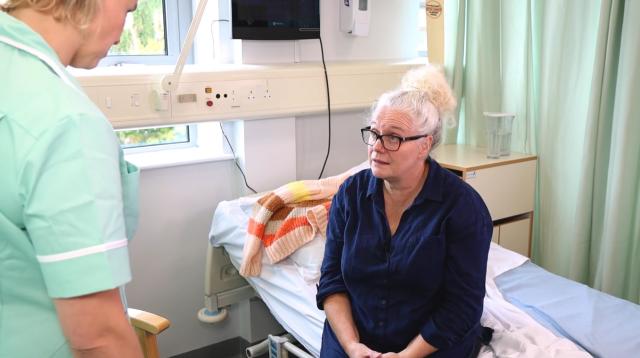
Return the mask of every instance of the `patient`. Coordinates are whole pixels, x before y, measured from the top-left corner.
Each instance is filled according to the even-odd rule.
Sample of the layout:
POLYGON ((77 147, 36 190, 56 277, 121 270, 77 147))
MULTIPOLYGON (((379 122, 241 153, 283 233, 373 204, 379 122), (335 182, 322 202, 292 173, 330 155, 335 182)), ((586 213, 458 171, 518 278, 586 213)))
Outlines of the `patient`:
POLYGON ((430 152, 440 143, 444 117, 455 108, 455 100, 443 75, 434 67, 426 66, 406 74, 399 89, 383 94, 373 108, 369 126, 361 129, 363 141, 369 145, 368 154, 371 169, 359 172, 346 180, 336 194, 331 205, 325 252, 317 297, 318 308, 324 309, 327 317, 322 338, 321 357, 467 357, 473 354, 475 342, 480 330, 480 320, 483 304, 487 258, 492 232, 492 223, 489 212, 481 198, 471 187, 430 158, 430 152))

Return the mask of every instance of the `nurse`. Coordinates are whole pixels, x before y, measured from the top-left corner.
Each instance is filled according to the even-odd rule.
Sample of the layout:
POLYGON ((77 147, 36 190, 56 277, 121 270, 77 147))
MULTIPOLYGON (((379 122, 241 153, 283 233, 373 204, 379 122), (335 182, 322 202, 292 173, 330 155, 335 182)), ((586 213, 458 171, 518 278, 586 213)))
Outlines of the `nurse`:
POLYGON ((124 161, 119 144, 107 119, 87 97, 65 67, 93 68, 113 44, 119 41, 126 14, 136 8, 138 0, 7 0, 0 11, 0 188, 0 357, 142 357, 141 351, 135 334, 127 319, 118 288, 131 280, 127 245, 135 226, 137 214, 137 169, 124 161))

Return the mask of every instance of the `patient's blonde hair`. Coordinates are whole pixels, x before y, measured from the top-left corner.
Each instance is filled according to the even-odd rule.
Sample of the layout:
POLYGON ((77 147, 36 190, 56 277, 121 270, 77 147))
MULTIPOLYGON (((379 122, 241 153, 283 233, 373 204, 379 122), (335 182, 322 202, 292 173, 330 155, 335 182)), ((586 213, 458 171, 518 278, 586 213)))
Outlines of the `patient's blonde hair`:
POLYGON ((419 132, 432 135, 433 139, 432 149, 436 147, 441 141, 443 122, 446 122, 448 126, 455 126, 455 120, 452 115, 456 105, 456 100, 442 70, 432 65, 426 65, 409 71, 403 76, 400 87, 392 91, 383 94, 373 106, 371 120, 375 119, 383 108, 391 108, 401 110, 412 115, 415 124, 419 132))
POLYGON ((30 8, 43 13, 52 15, 55 20, 64 23, 70 23, 80 28, 84 28, 88 26, 93 19, 101 5, 102 0, 7 0, 0 8, 7 12, 22 8, 30 8))

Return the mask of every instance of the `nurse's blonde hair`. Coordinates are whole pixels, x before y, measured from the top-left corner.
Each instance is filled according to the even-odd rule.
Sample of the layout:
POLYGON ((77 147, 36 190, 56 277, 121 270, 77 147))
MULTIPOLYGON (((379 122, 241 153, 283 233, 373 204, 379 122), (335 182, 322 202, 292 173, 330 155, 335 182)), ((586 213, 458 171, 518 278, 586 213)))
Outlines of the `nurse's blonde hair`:
POLYGON ((399 88, 383 94, 373 106, 372 111, 371 121, 375 120, 382 109, 389 108, 400 110, 411 115, 419 134, 430 134, 433 138, 432 149, 436 147, 441 141, 443 122, 450 126, 455 126, 455 120, 452 113, 456 107, 456 99, 441 69, 432 65, 425 65, 407 72, 403 77, 399 88))
POLYGON ((90 24, 97 12, 103 0, 6 0, 5 4, 0 5, 3 11, 10 12, 17 9, 24 8, 29 8, 47 14, 52 15, 55 20, 60 22, 73 24, 79 28, 85 28, 90 24))

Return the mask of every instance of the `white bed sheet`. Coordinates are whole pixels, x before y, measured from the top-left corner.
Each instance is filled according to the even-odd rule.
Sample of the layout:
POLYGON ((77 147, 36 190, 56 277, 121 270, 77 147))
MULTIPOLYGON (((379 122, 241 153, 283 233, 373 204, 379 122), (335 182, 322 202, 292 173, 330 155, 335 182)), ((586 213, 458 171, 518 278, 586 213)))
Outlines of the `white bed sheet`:
MULTIPOLYGON (((494 335, 490 347, 484 347, 478 357, 591 357, 588 353, 581 349, 568 339, 557 336, 518 308, 505 300, 497 288, 493 278, 526 262, 527 258, 492 243, 489 255, 486 290, 483 315, 481 321, 483 325, 494 329, 494 335)), ((272 265, 263 254, 261 276, 247 279, 268 307, 278 322, 302 344, 314 356, 319 356, 322 331, 325 318, 324 312, 317 309, 315 300, 317 280, 313 280, 314 272, 310 275, 308 267, 302 267, 289 258, 272 265)), ((247 225, 253 203, 257 200, 256 196, 220 202, 214 215, 210 235, 211 245, 224 247, 236 269, 240 266, 247 225)), ((311 241, 307 248, 323 246, 311 241)), ((314 240, 322 240, 317 236, 314 240)))

